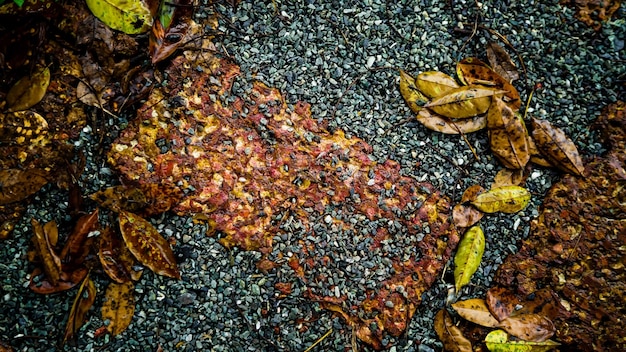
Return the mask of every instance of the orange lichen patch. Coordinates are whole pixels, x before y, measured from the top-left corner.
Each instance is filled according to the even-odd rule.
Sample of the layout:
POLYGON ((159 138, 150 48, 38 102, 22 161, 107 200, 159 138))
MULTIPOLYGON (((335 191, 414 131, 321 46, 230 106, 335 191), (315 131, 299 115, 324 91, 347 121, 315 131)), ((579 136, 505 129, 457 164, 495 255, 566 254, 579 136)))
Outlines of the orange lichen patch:
MULTIPOLYGON (((371 147, 358 137, 347 138, 341 129, 330 133, 312 117, 308 103, 298 103, 289 110, 280 92, 255 81, 244 97, 233 97, 230 92, 239 68, 228 60, 206 55, 198 59, 198 53, 188 53, 172 61, 167 86, 155 89, 136 118, 112 146, 108 159, 129 181, 179 187, 185 195, 172 209, 179 214, 200 214, 214 225, 224 247, 260 251, 265 254, 258 269, 268 271, 279 265, 288 265, 301 282, 314 282, 323 290, 304 289, 305 296, 313 300, 352 307, 342 314, 350 324, 355 324, 362 340, 380 348, 383 334, 400 335, 406 328, 424 292, 434 281, 459 240, 455 229, 450 224, 450 204, 432 186, 401 175, 399 164, 389 161, 379 164, 370 159, 371 147), (356 214, 364 221, 377 222, 376 229, 361 234, 367 250, 377 252, 386 262, 387 274, 375 283, 378 289, 363 293, 363 301, 349 300, 321 269, 331 267, 338 269, 339 255, 330 252, 345 250, 328 234, 321 233, 317 226, 326 225, 342 233, 361 233, 358 223, 330 215, 328 209, 337 209, 343 214, 356 214), (285 231, 285 214, 299 223, 299 232, 292 235, 290 247, 298 248, 291 253, 274 253, 274 236, 285 231), (388 241, 398 241, 407 254, 402 256, 385 250, 388 241), (369 329, 370 322, 379 326, 375 331, 369 329)), ((278 290, 284 295, 291 293, 291 283, 279 283, 278 290)), ((346 287, 357 287, 356 282, 347 282, 346 287)), ((349 280, 351 275, 345 271, 342 276, 349 280)))

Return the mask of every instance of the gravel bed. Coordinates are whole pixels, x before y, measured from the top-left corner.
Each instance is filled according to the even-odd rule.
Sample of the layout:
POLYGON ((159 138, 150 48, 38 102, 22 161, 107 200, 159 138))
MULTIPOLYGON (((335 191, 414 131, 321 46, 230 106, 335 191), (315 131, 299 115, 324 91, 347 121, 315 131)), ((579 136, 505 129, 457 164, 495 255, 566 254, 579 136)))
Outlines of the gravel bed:
MULTIPOLYGON (((544 88, 534 94, 528 113, 551 121, 571 135, 584 157, 603 152, 589 126, 605 105, 624 97, 626 20, 624 7, 597 33, 574 18, 572 9, 560 7, 557 1, 483 1, 478 10, 474 1, 293 1, 242 1, 235 10, 230 5, 216 4, 220 23, 217 47, 241 65, 240 89, 255 78, 281 90, 290 105, 300 100, 311 103, 313 117, 373 145, 372 158, 381 162, 391 158, 401 164, 403 174, 432 184, 457 203, 464 189, 476 183, 488 188, 500 166, 489 152, 486 131, 466 136, 480 157, 477 161, 462 138, 435 133, 412 121, 394 128, 395 124, 412 116, 397 90, 398 67, 415 74, 421 71, 438 70, 454 75, 456 60, 470 56, 485 58, 485 43, 498 38, 480 29, 468 43, 475 21, 507 37, 525 63, 527 78, 514 83, 524 100, 535 83, 541 82, 544 88)), ((116 337, 94 337, 95 331, 104 324, 98 311, 103 297, 97 299, 89 321, 81 330, 79 339, 62 350, 97 351, 184 351, 303 351, 332 328, 333 332, 313 350, 318 351, 350 351, 352 331, 343 321, 302 298, 297 287, 288 297, 279 299, 273 282, 294 275, 286 269, 263 275, 254 266, 261 255, 255 252, 227 251, 214 238, 206 236, 204 226, 194 224, 191 219, 168 214, 151 220, 163 235, 177 238, 176 253, 184 280, 176 281, 146 272, 136 287, 136 314, 128 330, 116 337)), ((27 289, 29 269, 26 256, 30 234, 30 218, 62 221, 65 217, 65 194, 48 185, 36 198, 11 238, 0 243, 0 339, 23 351, 53 351, 62 333, 75 291, 47 296, 32 293, 27 289)), ((525 185, 533 193, 532 205, 516 215, 488 215, 481 221, 487 240, 483 261, 471 284, 462 290, 462 298, 482 296, 490 284, 492 275, 507 254, 516 252, 518 241, 528 235, 530 222, 538 213, 538 204, 559 173, 536 167, 525 185)), ((390 351, 438 351, 442 349, 432 327, 433 316, 446 300, 452 270, 447 270, 442 279, 425 294, 406 334, 390 341, 390 351)), ((113 172, 98 161, 93 132, 87 127, 75 143, 86 148, 88 164, 82 180, 85 194, 119 182, 113 172)), ((302 232, 292 223, 276 234, 276 246, 289 246, 302 232)), ((365 270, 373 258, 367 255, 354 260, 355 270, 365 270)), ((125 121, 110 120, 112 137, 125 121)), ((340 242, 351 243, 350 234, 333 233, 340 242)), ((360 221, 345 213, 331 215, 348 221, 360 221)), ((323 216, 316 221, 320 228, 329 228, 323 216)), ((98 292, 104 292, 106 281, 96 281, 98 292)), ((355 254, 341 244, 342 255, 355 254)), ((207 9, 198 11, 199 18, 205 17, 207 9)))

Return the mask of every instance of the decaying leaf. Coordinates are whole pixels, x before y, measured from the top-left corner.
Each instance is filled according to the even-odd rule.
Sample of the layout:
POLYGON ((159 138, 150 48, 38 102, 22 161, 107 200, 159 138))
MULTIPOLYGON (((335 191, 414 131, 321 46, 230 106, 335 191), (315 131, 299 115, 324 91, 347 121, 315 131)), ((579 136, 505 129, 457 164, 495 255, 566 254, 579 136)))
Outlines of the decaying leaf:
POLYGON ((453 219, 455 226, 464 228, 472 226, 478 222, 482 218, 484 214, 473 206, 469 206, 462 204, 456 204, 453 209, 453 219))
POLYGON ((50 241, 50 237, 54 238, 58 238, 56 223, 52 222, 49 222, 43 227, 35 218, 31 219, 31 224, 34 232, 33 241, 38 255, 41 260, 42 266, 46 276, 46 279, 55 287, 59 281, 61 273, 61 260, 56 253, 50 241))
POLYGON ((28 109, 41 101, 45 94, 50 82, 50 70, 46 67, 38 69, 28 76, 22 78, 14 84, 7 94, 6 99, 8 110, 10 112, 24 110, 28 109))
POLYGON ((497 320, 501 321, 509 317, 515 310, 517 306, 521 304, 520 300, 508 290, 504 288, 492 287, 487 291, 486 296, 486 303, 488 308, 492 314, 497 320))
POLYGON ((505 168, 498 171, 491 186, 492 189, 504 186, 514 185, 518 186, 525 181, 525 175, 523 169, 517 169, 515 170, 511 169, 505 168))
POLYGON ((459 352, 472 352, 472 343, 464 336, 459 328, 455 326, 449 314, 445 308, 442 308, 436 315, 434 321, 434 328, 439 338, 442 342, 446 351, 459 352))
POLYGON ((50 294, 68 290, 79 284, 88 273, 88 269, 84 267, 79 267, 71 271, 62 271, 60 274, 60 278, 56 285, 53 285, 42 272, 41 268, 35 268, 30 276, 29 288, 34 292, 40 294, 50 294))
POLYGON ((505 101, 511 108, 514 112, 518 111, 521 105, 520 97, 518 92, 512 84, 489 67, 487 64, 476 58, 467 58, 457 62, 457 75, 461 81, 468 85, 480 85, 487 86, 496 90, 503 92, 505 101))
POLYGON ((458 119, 472 117, 485 113, 488 110, 491 103, 491 98, 495 95, 504 93, 503 91, 474 85, 469 85, 450 90, 446 94, 435 99, 424 105, 436 113, 445 117, 458 119))
POLYGON ((456 254, 454 258, 454 274, 456 291, 459 292, 461 288, 467 284, 480 265, 484 251, 485 245, 485 238, 481 227, 477 225, 467 230, 458 246, 456 254))
POLYGON ((120 231, 129 250, 138 261, 158 274, 173 278, 180 279, 180 274, 177 267, 174 255, 169 244, 148 221, 135 214, 125 211, 119 211, 119 217, 120 231))
POLYGON ((509 82, 512 82, 519 79, 519 73, 516 66, 512 61, 509 55, 501 46, 494 42, 487 43, 486 51, 489 62, 493 70, 509 82))
POLYGON ((19 169, 5 169, 0 171, 0 205, 4 205, 22 200, 35 193, 48 182, 44 175, 43 171, 35 169, 29 169, 25 170, 19 169))
POLYGON ((476 184, 469 187, 465 190, 463 194, 461 199, 461 203, 466 203, 473 202, 477 197, 479 195, 485 192, 485 189, 480 185, 476 184))
POLYGON ((544 342, 554 335, 555 331, 555 327, 551 320, 544 316, 539 314, 534 314, 525 314, 513 315, 501 321, 498 327, 502 328, 509 334, 526 341, 540 342, 544 342))
POLYGON ((110 27, 128 34, 137 34, 145 32, 151 28, 153 21, 154 9, 151 9, 150 2, 142 0, 87 0, 86 3, 93 14, 105 24, 110 27))
POLYGON ((487 115, 487 124, 489 135, 490 148, 495 157, 506 167, 512 169, 523 169, 526 165, 530 158, 529 148, 527 143, 528 135, 525 125, 520 114, 515 114, 511 108, 503 102, 500 97, 493 97, 492 102, 487 115))
POLYGON ((100 206, 108 208, 116 212, 123 210, 134 213, 149 216, 162 213, 168 210, 177 204, 182 199, 183 194, 180 188, 166 184, 147 183, 131 186, 123 185, 113 186, 101 191, 94 193, 89 197, 100 204, 100 206))
POLYGON ((106 228, 101 231, 99 238, 99 250, 98 255, 104 271, 111 279, 118 283, 123 283, 131 280, 137 280, 141 274, 141 272, 135 272, 132 268, 135 262, 135 261, 127 247, 110 228, 106 228))
POLYGON ((23 110, 2 115, 0 119, 0 142, 7 143, 15 143, 21 145, 44 145, 49 142, 48 129, 48 122, 39 114, 32 111, 23 110))
POLYGON ((88 275, 83 280, 82 284, 77 292, 71 309, 69 314, 64 336, 64 342, 73 337, 82 326, 86 320, 86 315, 96 299, 96 288, 94 283, 88 275))
POLYGON ((476 324, 487 327, 498 327, 499 322, 490 312, 484 300, 482 299, 476 298, 457 302, 452 304, 452 307, 460 316, 469 321, 476 324))
POLYGON ((454 89, 459 87, 458 83, 450 76, 444 73, 437 71, 427 71, 419 74, 415 80, 415 84, 417 85, 417 89, 427 97, 431 99, 439 98, 454 89))
POLYGON ((192 18, 193 14, 193 0, 178 0, 174 5, 167 0, 162 0, 149 37, 149 51, 151 58, 153 64, 161 61, 168 57, 184 44, 192 26, 193 22, 192 18))
POLYGON ((423 109, 418 112, 416 117, 419 122, 426 127, 432 130, 446 134, 464 134, 474 132, 482 129, 486 127, 487 123, 486 115, 481 115, 469 118, 459 119, 450 119, 435 113, 427 109, 423 109))
POLYGON ((533 128, 532 135, 538 150, 548 159, 550 163, 554 165, 561 170, 575 175, 582 176, 584 171, 582 160, 575 145, 571 139, 566 135, 564 131, 554 126, 548 120, 541 120, 533 118, 532 123, 533 128))
POLYGON ((87 214, 79 218, 72 232, 68 238, 62 251, 60 256, 66 264, 67 263, 78 264, 83 262, 85 257, 87 256, 90 250, 90 242, 93 240, 88 235, 98 227, 98 209, 96 208, 91 214, 87 214))
POLYGON ((128 326, 132 320, 135 308, 134 293, 134 285, 131 281, 120 284, 112 281, 107 288, 103 305, 101 311, 103 320, 109 319, 109 324, 106 329, 114 336, 124 331, 128 326))
POLYGON ((422 110, 422 106, 427 103, 429 99, 421 93, 415 83, 415 79, 404 71, 401 69, 400 74, 399 88, 403 98, 413 113, 418 113, 422 110))
POLYGON ((545 352, 553 349, 560 345, 560 344, 550 340, 542 342, 514 341, 510 341, 507 333, 502 330, 495 330, 486 335, 485 342, 489 351, 494 352, 545 352))
POLYGON ((531 195, 525 188, 518 186, 511 185, 494 188, 477 196, 475 200, 470 203, 480 210, 487 213, 501 212, 508 213, 515 213, 524 209, 529 203, 531 195))

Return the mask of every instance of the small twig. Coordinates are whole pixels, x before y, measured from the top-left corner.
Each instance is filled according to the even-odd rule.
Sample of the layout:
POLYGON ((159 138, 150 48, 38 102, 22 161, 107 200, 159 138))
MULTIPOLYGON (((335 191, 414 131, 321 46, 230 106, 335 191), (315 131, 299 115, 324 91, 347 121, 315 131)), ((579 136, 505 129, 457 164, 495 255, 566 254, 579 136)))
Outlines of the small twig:
POLYGON ((307 348, 304 352, 308 352, 312 350, 313 348, 330 335, 333 331, 332 327, 331 329, 322 336, 315 341, 311 346, 307 348))
POLYGON ((462 131, 456 124, 454 121, 450 121, 454 126, 465 142, 470 150, 473 154, 476 160, 480 160, 480 158, 478 154, 477 154, 475 150, 470 143, 466 136, 462 131))
POLYGON ((469 42, 476 34, 478 26, 478 13, 475 17, 474 26, 472 32, 470 36, 464 43, 460 49, 459 52, 462 52, 464 48, 469 42))

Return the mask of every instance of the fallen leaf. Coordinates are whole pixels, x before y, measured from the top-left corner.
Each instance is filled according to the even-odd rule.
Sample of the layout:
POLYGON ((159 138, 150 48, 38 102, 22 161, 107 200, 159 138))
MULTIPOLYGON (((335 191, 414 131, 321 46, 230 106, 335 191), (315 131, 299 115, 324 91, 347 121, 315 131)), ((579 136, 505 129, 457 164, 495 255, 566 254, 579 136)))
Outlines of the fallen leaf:
POLYGON ((0 140, 7 141, 21 145, 44 145, 49 143, 48 124, 46 120, 38 113, 31 111, 24 110, 2 115, 0 123, 0 140))
POLYGON ((156 17, 149 36, 149 51, 153 65, 165 59, 175 52, 179 47, 185 43, 192 26, 192 19, 194 8, 192 0, 178 0, 175 4, 165 0, 162 0, 158 10, 158 14, 156 17))
POLYGON ((555 327, 551 320, 544 316, 539 314, 520 314, 518 315, 513 315, 501 321, 498 327, 502 328, 509 334, 526 341, 541 342, 546 341, 555 334, 555 327))
POLYGON ((416 87, 422 94, 431 99, 438 98, 459 87, 458 83, 450 76, 444 73, 437 71, 427 71, 419 74, 415 80, 416 87))
POLYGON ((429 129, 446 134, 462 134, 471 133, 482 129, 486 127, 487 123, 486 115, 481 115, 469 118, 459 119, 451 119, 437 114, 427 109, 423 109, 418 112, 416 118, 420 123, 429 129))
POLYGON ((434 321, 434 328, 446 351, 459 352, 472 352, 472 344, 462 333, 460 329, 454 325, 450 316, 444 307, 436 315, 434 321))
POLYGON ((479 195, 485 192, 486 191, 482 186, 478 185, 473 185, 469 187, 468 187, 464 192, 461 199, 461 203, 466 203, 473 202, 477 197, 479 195))
POLYGON ((99 249, 98 254, 100 262, 106 274, 114 281, 118 283, 122 283, 139 278, 141 272, 135 272, 132 268, 135 262, 135 261, 127 247, 110 228, 106 228, 101 231, 99 238, 99 249))
POLYGON ((156 273, 173 278, 180 279, 180 274, 177 268, 175 258, 169 244, 148 221, 135 214, 124 211, 120 211, 119 218, 120 231, 129 250, 138 261, 156 273))
POLYGON ((582 177, 584 170, 582 160, 575 145, 571 139, 566 135, 564 131, 554 126, 547 120, 541 120, 533 118, 532 123, 533 128, 532 135, 537 148, 546 159, 552 164, 563 171, 577 175, 582 177))
POLYGON ((457 75, 461 81, 468 85, 480 85, 487 86, 495 90, 503 92, 505 99, 505 103, 510 106, 514 112, 518 111, 521 105, 520 97, 518 92, 512 84, 489 67, 487 64, 476 58, 466 58, 457 63, 457 75))
POLYGON ((412 112, 418 113, 422 110, 422 106, 430 100, 420 92, 415 83, 415 79, 404 71, 400 69, 400 75, 399 88, 402 96, 412 112))
POLYGON ((22 78, 13 85, 6 96, 7 107, 9 112, 24 110, 28 109, 41 101, 45 94, 50 82, 50 70, 46 67, 38 69, 28 76, 22 78))
POLYGON ((527 142, 528 133, 521 116, 514 113, 508 105, 504 103, 500 97, 493 97, 492 102, 487 115, 487 124, 490 146, 491 150, 494 155, 505 167, 513 169, 523 169, 526 165, 530 158, 530 154, 527 142))
POLYGON ((112 210, 116 212, 125 211, 136 213, 147 206, 148 202, 145 195, 142 190, 137 187, 120 185, 116 186, 113 186, 94 193, 90 195, 90 198, 95 201, 101 206, 112 210))
POLYGON ((461 317, 473 323, 486 327, 498 327, 499 322, 490 312, 486 305, 485 300, 477 298, 455 302, 451 306, 461 317))
POLYGON ((129 34, 139 34, 147 31, 152 27, 154 13, 147 2, 142 0, 86 0, 88 7, 95 16, 108 26, 114 29, 129 34))
POLYGON ((477 196, 475 200, 470 203, 480 210, 487 213, 501 212, 508 213, 515 213, 524 209, 529 203, 531 195, 525 188, 518 186, 511 185, 494 188, 477 196))
POLYGON ((449 91, 444 95, 439 97, 424 105, 439 115, 451 118, 464 118, 473 117, 485 113, 490 107, 492 96, 503 93, 504 92, 488 88, 474 85, 470 85, 453 89, 449 91))
POLYGON ((48 183, 47 179, 43 176, 44 172, 36 169, 5 169, 0 171, 0 205, 4 205, 22 200, 35 193, 41 189, 44 185, 48 183))
POLYGON ((512 82, 519 79, 519 73, 516 66, 512 61, 508 53, 498 44, 493 42, 488 42, 486 50, 488 60, 493 70, 509 82, 512 82))
POLYGON ((492 287, 486 292, 486 303, 489 310, 497 320, 501 321, 509 317, 515 310, 517 306, 521 304, 520 300, 508 290, 504 288, 492 287))
POLYGON ((465 233, 457 248, 457 252, 454 258, 454 271, 455 287, 457 292, 460 292, 461 288, 467 284, 480 265, 484 251, 485 245, 485 238, 481 227, 477 225, 468 229, 465 233))
POLYGON ((134 284, 131 281, 120 284, 112 281, 108 286, 105 294, 105 298, 101 309, 102 319, 105 320, 109 319, 109 323, 107 329, 113 336, 118 335, 126 329, 132 320, 135 308, 134 291, 134 284))
POLYGON ((2 341, 0 341, 0 352, 12 352, 14 351, 12 347, 9 346, 9 345, 2 341))
POLYGON ((545 352, 553 349, 560 345, 560 344, 550 340, 542 342, 514 341, 509 341, 508 334, 502 330, 494 330, 485 337, 485 342, 489 351, 494 352, 545 352))
POLYGON ((102 100, 102 92, 96 92, 95 88, 91 87, 84 82, 80 81, 77 86, 76 91, 76 95, 79 100, 83 103, 90 106, 101 108, 103 103, 102 100))
POLYGON ((64 342, 73 337, 82 326, 86 320, 86 316, 89 310, 92 306, 96 297, 96 288, 94 283, 90 278, 88 274, 83 280, 83 282, 78 290, 68 317, 63 342, 64 342))
POLYGON ((525 181, 525 175, 523 169, 516 169, 514 170, 512 169, 505 168, 498 171, 491 186, 492 189, 504 186, 514 185, 518 186, 525 181))
POLYGON ((456 204, 453 209, 453 221, 455 226, 464 228, 469 227, 475 224, 482 218, 484 214, 473 206, 469 206, 461 204, 456 204))
POLYGON ((49 237, 58 238, 56 223, 52 221, 43 226, 38 221, 33 218, 31 222, 34 234, 33 239, 37 254, 41 260, 42 267, 47 279, 55 287, 59 281, 61 273, 61 260, 55 252, 55 251, 49 237))
POLYGON ((64 270, 60 274, 60 278, 56 285, 54 285, 43 275, 42 277, 42 270, 36 267, 30 275, 29 288, 32 291, 39 294, 49 294, 56 293, 68 290, 79 284, 88 273, 88 269, 84 267, 79 267, 74 270, 69 272, 64 270))
POLYGON ((89 252, 91 239, 88 235, 98 227, 98 210, 97 208, 90 214, 84 215, 78 219, 71 234, 69 236, 61 253, 60 257, 63 259, 64 263, 71 263, 75 265, 82 263, 89 252))

